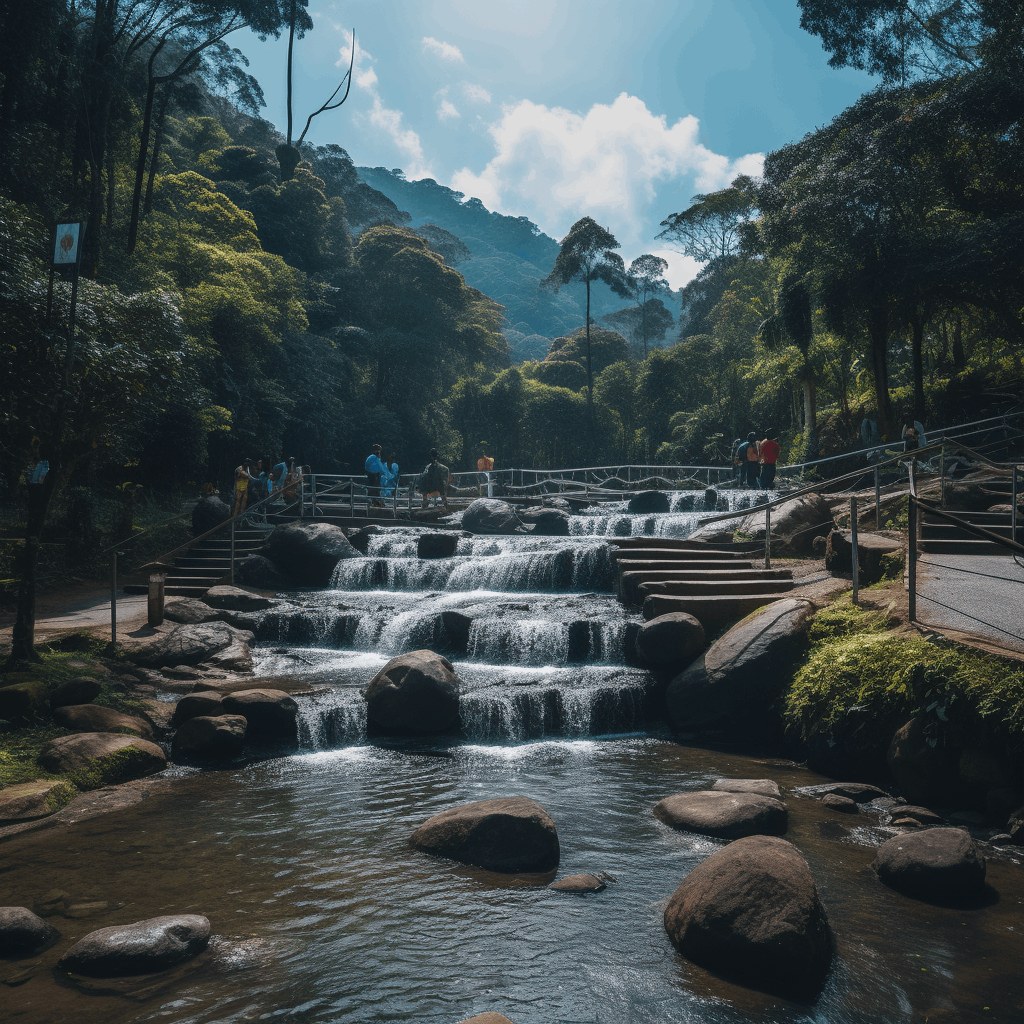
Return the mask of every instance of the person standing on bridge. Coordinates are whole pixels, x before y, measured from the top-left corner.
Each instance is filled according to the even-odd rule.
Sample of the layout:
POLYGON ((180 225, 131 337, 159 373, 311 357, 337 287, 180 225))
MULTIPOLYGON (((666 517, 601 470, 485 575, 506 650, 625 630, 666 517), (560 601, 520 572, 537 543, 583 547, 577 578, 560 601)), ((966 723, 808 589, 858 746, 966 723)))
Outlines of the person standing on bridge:
POLYGON ((758 444, 761 464, 759 482, 760 489, 766 491, 772 488, 776 474, 777 460, 782 448, 775 439, 775 434, 774 430, 768 430, 764 439, 758 444))
POLYGON ((752 430, 748 435, 746 442, 741 447, 744 470, 743 476, 746 486, 751 489, 757 489, 760 464, 756 435, 752 430))
POLYGON ((481 456, 476 462, 477 469, 480 474, 478 489, 478 496, 482 496, 484 486, 486 485, 487 489, 487 497, 492 497, 493 483, 492 485, 490 474, 494 467, 494 459, 486 454, 486 445, 481 443, 481 456))
POLYGON ((430 451, 430 462, 417 480, 417 486, 423 496, 422 507, 427 508, 428 498, 438 495, 442 499, 446 511, 448 506, 449 467, 439 462, 439 451, 435 448, 430 451))
POLYGON ((381 479, 386 470, 381 458, 382 448, 380 444, 374 444, 364 466, 367 478, 367 488, 368 502, 371 507, 383 507, 380 498, 380 491, 381 479))

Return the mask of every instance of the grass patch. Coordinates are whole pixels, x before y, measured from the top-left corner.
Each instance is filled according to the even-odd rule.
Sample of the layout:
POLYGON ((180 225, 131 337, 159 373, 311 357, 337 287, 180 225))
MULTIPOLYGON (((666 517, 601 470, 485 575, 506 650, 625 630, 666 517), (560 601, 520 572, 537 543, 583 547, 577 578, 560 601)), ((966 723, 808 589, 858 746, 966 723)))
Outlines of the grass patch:
POLYGON ((12 729, 0 735, 0 788, 44 778, 56 778, 60 777, 46 772, 38 765, 37 760, 44 746, 52 739, 67 734, 65 730, 51 723, 40 723, 12 729))

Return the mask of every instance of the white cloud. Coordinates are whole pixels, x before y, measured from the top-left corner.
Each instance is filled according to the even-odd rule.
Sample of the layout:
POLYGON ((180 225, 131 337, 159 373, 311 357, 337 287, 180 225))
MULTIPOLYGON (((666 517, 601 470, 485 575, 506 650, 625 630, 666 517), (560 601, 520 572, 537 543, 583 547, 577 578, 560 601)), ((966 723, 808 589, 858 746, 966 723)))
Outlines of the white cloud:
POLYGON ((445 98, 438 109, 437 114, 439 120, 446 121, 461 117, 461 114, 457 107, 445 98))
MULTIPOLYGON (((669 125, 665 117, 653 114, 640 99, 623 92, 610 104, 595 104, 583 115, 526 101, 504 108, 501 119, 489 128, 497 153, 479 175, 466 167, 453 176, 451 186, 469 196, 476 196, 491 209, 515 214, 528 209, 544 230, 561 238, 576 219, 587 214, 612 230, 627 251, 649 243, 650 224, 659 222, 670 210, 650 211, 659 184, 689 178, 696 193, 725 187, 737 173, 760 173, 764 156, 753 153, 734 161, 707 148, 698 139, 698 120, 690 115, 669 125)), ((687 273, 681 266, 673 275, 687 273)))
POLYGON ((465 63, 464 58, 460 50, 457 46, 436 39, 432 37, 423 37, 422 44, 424 52, 431 53, 444 61, 451 63, 465 63))
POLYGON ((483 87, 473 83, 466 82, 462 84, 462 90, 466 99, 471 102, 481 104, 489 104, 492 98, 490 93, 483 87))

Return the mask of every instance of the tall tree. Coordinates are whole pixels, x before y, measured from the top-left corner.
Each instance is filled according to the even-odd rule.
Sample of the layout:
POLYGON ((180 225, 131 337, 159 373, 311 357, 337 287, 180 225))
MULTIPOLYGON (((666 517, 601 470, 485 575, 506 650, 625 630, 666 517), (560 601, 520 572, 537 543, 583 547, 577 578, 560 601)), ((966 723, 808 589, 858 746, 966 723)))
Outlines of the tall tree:
POLYGON ((663 238, 677 246, 680 252, 702 263, 726 260, 737 255, 741 250, 743 226, 750 221, 756 211, 756 195, 755 182, 749 176, 741 175, 727 188, 714 193, 694 195, 690 207, 679 213, 672 214, 660 224, 664 228, 657 237, 663 238))
MULTIPOLYGON (((655 309, 648 303, 659 295, 671 291, 670 287, 664 275, 668 268, 668 261, 653 254, 643 254, 632 261, 628 271, 628 277, 637 299, 640 312, 639 323, 644 359, 648 353, 648 338, 654 325, 648 322, 655 309)), ((664 326, 660 335, 664 338, 664 326)))
POLYGON ((563 240, 552 271, 542 284, 556 291, 572 282, 584 283, 586 290, 586 356, 588 424, 592 434, 593 422, 593 373, 591 349, 591 286, 594 281, 603 281, 617 294, 624 297, 630 295, 630 284, 622 258, 614 251, 620 247, 613 234, 589 217, 584 217, 577 221, 563 240))

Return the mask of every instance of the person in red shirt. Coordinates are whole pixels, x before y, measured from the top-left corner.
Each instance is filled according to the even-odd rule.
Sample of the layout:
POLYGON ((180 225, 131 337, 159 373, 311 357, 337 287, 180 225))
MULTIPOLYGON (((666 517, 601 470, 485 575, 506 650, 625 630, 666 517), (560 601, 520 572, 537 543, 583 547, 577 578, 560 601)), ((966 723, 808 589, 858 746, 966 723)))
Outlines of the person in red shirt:
POLYGON ((775 439, 775 431, 768 430, 764 439, 758 444, 761 464, 759 485, 762 490, 770 490, 775 478, 777 460, 782 448, 775 439))

